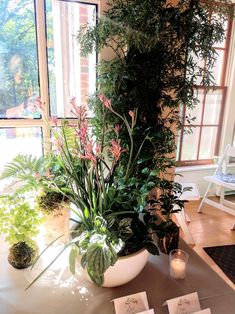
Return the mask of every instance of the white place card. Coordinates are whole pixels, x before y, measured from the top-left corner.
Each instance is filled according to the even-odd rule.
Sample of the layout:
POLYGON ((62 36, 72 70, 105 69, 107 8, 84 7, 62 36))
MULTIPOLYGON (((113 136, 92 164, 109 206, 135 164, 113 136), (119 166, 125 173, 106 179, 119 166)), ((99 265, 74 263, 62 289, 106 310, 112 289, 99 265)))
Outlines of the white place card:
POLYGON ((146 292, 142 292, 126 296, 112 300, 114 301, 115 313, 118 314, 136 314, 141 312, 146 313, 143 311, 149 310, 149 306, 148 304, 146 292))
POLYGON ((194 313, 201 310, 201 309, 197 292, 196 292, 189 294, 185 295, 169 300, 166 301, 168 308, 170 314, 189 314, 194 313))
POLYGON ((211 312, 210 308, 209 308, 199 311, 192 313, 195 314, 211 314, 211 312))
POLYGON ((154 314, 154 310, 152 309, 149 310, 137 313, 140 314, 154 314))

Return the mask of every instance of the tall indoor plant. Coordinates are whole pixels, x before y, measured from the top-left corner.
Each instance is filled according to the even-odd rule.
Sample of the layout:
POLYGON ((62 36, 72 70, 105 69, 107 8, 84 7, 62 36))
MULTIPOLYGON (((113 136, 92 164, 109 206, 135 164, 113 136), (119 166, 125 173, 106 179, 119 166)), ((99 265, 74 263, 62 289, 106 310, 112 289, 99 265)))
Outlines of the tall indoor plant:
POLYGON ((207 86, 211 80, 211 68, 215 59, 212 47, 215 42, 224 37, 223 18, 221 14, 211 18, 210 9, 210 1, 201 2, 197 0, 181 0, 174 5, 162 0, 158 1, 121 0, 109 2, 110 7, 95 27, 83 26, 78 35, 82 54, 86 55, 94 49, 99 52, 103 47, 109 47, 115 54, 111 60, 103 60, 98 63, 98 83, 97 92, 90 102, 94 115, 91 121, 91 134, 96 136, 96 144, 93 137, 88 139, 88 124, 83 119, 83 107, 76 108, 78 117, 78 129, 74 130, 65 121, 60 132, 56 134, 59 148, 58 162, 64 167, 69 181, 68 194, 71 201, 77 206, 78 224, 79 228, 75 232, 75 237, 67 246, 73 245, 70 258, 71 263, 79 249, 82 264, 94 282, 102 286, 106 269, 115 263, 121 247, 125 247, 130 239, 132 243, 141 244, 156 252, 151 236, 157 232, 156 217, 145 209, 146 198, 153 187, 160 181, 165 181, 164 174, 170 172, 175 163, 173 158, 168 155, 175 151, 175 131, 180 125, 180 104, 192 107, 197 103, 193 87, 199 77, 207 86), (206 66, 201 67, 192 57, 193 52, 200 59, 206 59, 206 66), (141 221, 139 214, 141 211, 145 214, 141 221), (109 156, 111 160, 105 160, 109 156))
MULTIPOLYGON (((112 53, 112 58, 100 60, 98 64, 98 77, 99 91, 108 98, 112 99, 112 104, 116 111, 125 115, 134 108, 138 110, 137 127, 134 136, 134 154, 138 151, 139 145, 148 134, 148 140, 145 147, 141 153, 142 164, 136 168, 136 173, 141 176, 142 167, 155 167, 157 174, 170 172, 175 163, 172 157, 176 147, 176 131, 181 125, 180 107, 184 105, 189 108, 193 108, 198 103, 195 85, 202 81, 204 86, 209 86, 213 81, 212 71, 216 60, 216 53, 213 46, 225 37, 224 22, 229 16, 231 11, 230 1, 210 1, 190 0, 168 1, 162 0, 156 1, 120 0, 118 1, 107 1, 108 10, 103 13, 96 26, 84 25, 78 33, 78 39, 81 45, 81 53, 86 56, 94 49, 99 52, 106 46, 112 53)), ((94 120, 99 132, 99 124, 105 114, 106 125, 113 122, 121 123, 120 119, 105 112, 97 100, 96 96, 91 103, 92 108, 95 112, 94 120)), ((128 140, 128 135, 124 127, 120 135, 123 141, 128 140)), ((191 117, 186 117, 188 123, 191 117)))

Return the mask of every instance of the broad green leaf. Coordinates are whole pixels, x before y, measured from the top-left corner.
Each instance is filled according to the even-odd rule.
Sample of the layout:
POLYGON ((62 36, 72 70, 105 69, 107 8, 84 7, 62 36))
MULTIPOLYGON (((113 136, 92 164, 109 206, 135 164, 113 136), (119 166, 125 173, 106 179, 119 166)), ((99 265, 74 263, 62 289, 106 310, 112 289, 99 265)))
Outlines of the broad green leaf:
POLYGON ((88 274, 93 282, 99 286, 102 286, 104 282, 104 277, 103 273, 102 275, 100 275, 96 273, 91 269, 87 268, 87 270, 88 274))
POLYGON ((103 275, 104 273, 111 264, 111 255, 110 248, 104 243, 100 244, 94 243, 88 248, 87 253, 87 268, 91 270, 98 275, 103 275))

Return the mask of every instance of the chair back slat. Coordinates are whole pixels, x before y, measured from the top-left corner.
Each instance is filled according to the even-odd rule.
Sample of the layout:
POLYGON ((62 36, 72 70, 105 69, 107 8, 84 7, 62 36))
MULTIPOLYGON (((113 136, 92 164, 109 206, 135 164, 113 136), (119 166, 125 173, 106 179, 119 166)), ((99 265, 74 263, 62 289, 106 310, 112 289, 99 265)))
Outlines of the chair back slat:
POLYGON ((230 145, 229 146, 229 147, 227 151, 227 156, 231 157, 235 157, 235 147, 230 145))

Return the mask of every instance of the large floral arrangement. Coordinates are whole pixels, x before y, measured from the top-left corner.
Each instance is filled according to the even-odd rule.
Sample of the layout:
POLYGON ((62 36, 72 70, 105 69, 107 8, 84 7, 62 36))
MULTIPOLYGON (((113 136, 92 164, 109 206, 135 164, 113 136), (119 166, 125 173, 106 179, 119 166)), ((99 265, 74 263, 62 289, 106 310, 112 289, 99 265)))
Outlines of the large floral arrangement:
POLYGON ((155 223, 156 218, 146 208, 147 196, 156 184, 156 178, 154 171, 150 172, 143 168, 143 177, 135 176, 135 168, 139 161, 138 157, 145 140, 140 146, 139 153, 133 155, 133 133, 135 129, 137 111, 130 111, 128 117, 122 116, 113 109, 111 101, 100 94, 97 98, 103 107, 121 120, 122 126, 116 124, 107 128, 104 123, 99 134, 110 132, 110 143, 101 136, 98 141, 91 122, 88 122, 86 107, 77 105, 75 98, 71 101, 73 112, 76 117, 76 125, 71 125, 64 119, 60 125, 58 119, 53 119, 55 125, 52 128, 54 147, 54 152, 58 165, 63 168, 67 181, 66 186, 57 188, 75 205, 74 209, 76 226, 72 233, 73 237, 65 247, 71 246, 70 261, 70 269, 74 273, 76 256, 80 254, 81 264, 87 271, 91 279, 98 285, 102 285, 104 280, 104 273, 110 265, 114 265, 119 256, 130 254, 144 247, 153 254, 158 254, 158 250, 152 239, 152 234, 157 227, 155 223), (129 135, 129 143, 123 146, 119 137, 120 127, 125 127, 129 135))

